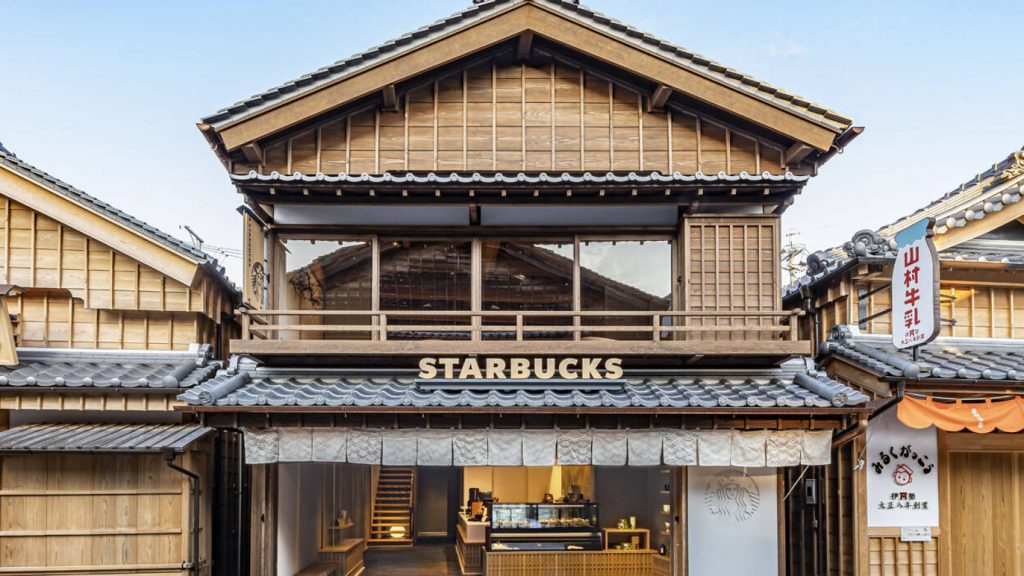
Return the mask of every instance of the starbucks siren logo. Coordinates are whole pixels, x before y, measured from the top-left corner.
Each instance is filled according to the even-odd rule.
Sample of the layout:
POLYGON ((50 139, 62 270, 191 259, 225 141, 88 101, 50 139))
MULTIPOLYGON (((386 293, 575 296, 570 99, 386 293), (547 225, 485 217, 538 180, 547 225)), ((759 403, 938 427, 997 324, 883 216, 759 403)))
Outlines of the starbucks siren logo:
POLYGON ((757 512, 760 502, 760 494, 759 489, 755 481, 745 473, 733 471, 726 471, 713 476, 708 482, 705 492, 705 504, 708 511, 716 518, 725 522, 740 523, 747 521, 757 512))

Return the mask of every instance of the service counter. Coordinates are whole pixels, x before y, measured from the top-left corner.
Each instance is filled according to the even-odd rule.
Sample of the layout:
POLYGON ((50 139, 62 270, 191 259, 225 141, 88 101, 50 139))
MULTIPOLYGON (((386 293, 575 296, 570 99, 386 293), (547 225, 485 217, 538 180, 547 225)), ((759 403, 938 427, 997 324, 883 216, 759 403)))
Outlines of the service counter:
POLYGON ((465 513, 460 513, 456 533, 456 551, 461 573, 465 576, 478 575, 483 574, 483 553, 486 547, 487 530, 489 526, 487 522, 473 521, 465 513))

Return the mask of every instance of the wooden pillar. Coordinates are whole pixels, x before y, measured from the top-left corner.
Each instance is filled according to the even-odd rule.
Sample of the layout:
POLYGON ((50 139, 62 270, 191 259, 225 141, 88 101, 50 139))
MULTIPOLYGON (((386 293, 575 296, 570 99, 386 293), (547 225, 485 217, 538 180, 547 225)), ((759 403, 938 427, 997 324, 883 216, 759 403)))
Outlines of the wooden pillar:
POLYGON ((276 562, 278 470, 277 464, 252 465, 251 486, 251 499, 250 573, 255 576, 275 576, 277 567, 276 562))

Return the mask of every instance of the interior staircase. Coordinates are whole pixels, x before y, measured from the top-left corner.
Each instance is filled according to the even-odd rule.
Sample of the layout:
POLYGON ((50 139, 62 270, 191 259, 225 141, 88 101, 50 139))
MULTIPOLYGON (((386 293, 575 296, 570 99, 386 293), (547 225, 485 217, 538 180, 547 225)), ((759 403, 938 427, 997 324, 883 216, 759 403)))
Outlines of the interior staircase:
POLYGON ((410 546, 414 543, 413 526, 413 519, 415 484, 415 467, 381 467, 374 502, 368 545, 374 547, 395 547, 410 546))

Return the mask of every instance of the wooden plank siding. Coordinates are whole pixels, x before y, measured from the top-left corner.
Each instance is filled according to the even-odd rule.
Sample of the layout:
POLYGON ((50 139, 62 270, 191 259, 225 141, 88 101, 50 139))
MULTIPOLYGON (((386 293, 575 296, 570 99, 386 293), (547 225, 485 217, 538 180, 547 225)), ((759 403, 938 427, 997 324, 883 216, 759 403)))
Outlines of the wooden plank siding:
POLYGON ((32 291, 6 299, 8 313, 17 315, 16 341, 19 346, 30 347, 172 350, 187 350, 190 344, 213 342, 216 336, 216 327, 210 319, 199 313, 92 309, 86 307, 83 302, 66 291, 32 291))
POLYGON ((264 143, 262 164, 234 163, 232 172, 357 174, 397 171, 645 171, 693 173, 785 172, 783 148, 709 117, 671 104, 661 111, 646 111, 647 96, 598 74, 552 59, 522 63, 500 56, 398 94, 398 111, 381 110, 374 106, 338 115, 264 143))
MULTIPOLYGON (((943 321, 939 336, 998 338, 1024 338, 1024 286, 973 284, 958 283, 954 284, 942 283, 940 289, 940 318, 954 322, 943 321)), ((819 299, 818 306, 822 314, 821 321, 823 336, 834 325, 847 323, 856 324, 863 318, 868 318, 876 314, 881 314, 863 323, 861 331, 877 334, 891 334, 890 314, 884 312, 891 307, 890 291, 884 288, 888 280, 875 280, 855 283, 852 290, 844 290, 838 286, 819 299), (865 294, 877 289, 881 289, 867 296, 858 304, 858 291, 865 294)))
POLYGON ((89 455, 62 454, 56 455, 5 456, 0 463, 0 573, 44 573, 113 574, 136 573, 176 575, 189 573, 181 565, 187 559, 190 509, 189 486, 184 476, 166 466, 160 455, 109 455, 99 458, 89 455))
POLYGON ((166 276, 150 267, 114 250, 97 239, 91 238, 0 194, 0 253, 3 259, 0 274, 3 283, 14 284, 24 289, 66 289, 87 308, 129 311, 198 312, 216 322, 220 322, 221 312, 231 312, 230 299, 224 290, 205 274, 192 288, 166 276))

